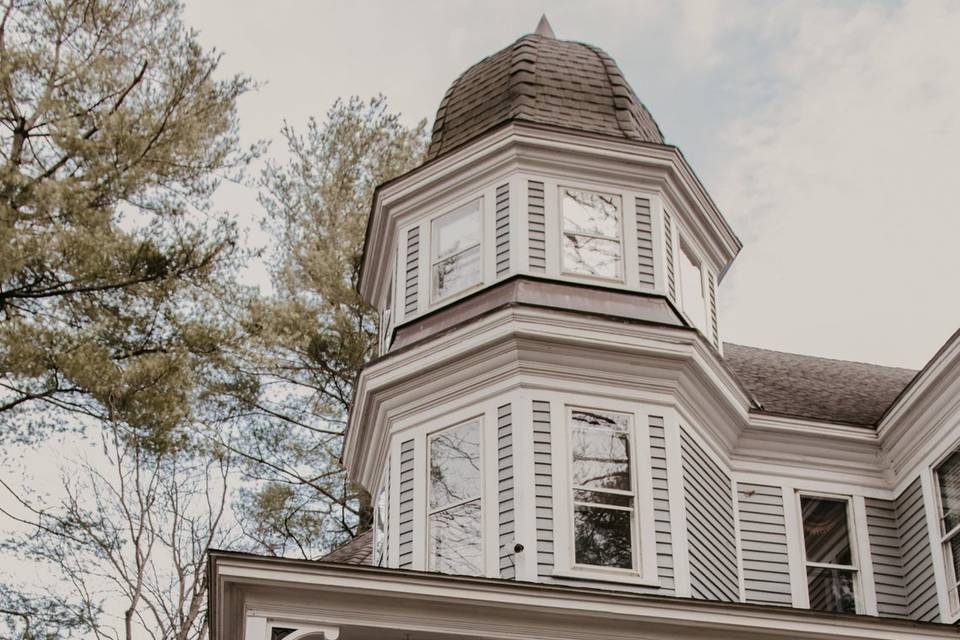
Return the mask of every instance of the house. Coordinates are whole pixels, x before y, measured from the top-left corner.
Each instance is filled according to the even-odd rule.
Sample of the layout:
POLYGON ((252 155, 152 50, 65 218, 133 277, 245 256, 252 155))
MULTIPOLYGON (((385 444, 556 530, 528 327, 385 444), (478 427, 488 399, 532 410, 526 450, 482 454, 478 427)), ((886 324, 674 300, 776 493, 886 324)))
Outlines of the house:
POLYGON ((285 640, 600 638, 878 639, 959 637, 958 566, 960 555, 960 335, 955 335, 920 372, 723 344, 716 308, 725 276, 742 245, 680 151, 669 145, 610 57, 594 46, 557 39, 544 20, 536 31, 476 64, 455 81, 439 105, 426 163, 378 188, 372 205, 360 291, 381 314, 380 354, 359 375, 343 456, 351 477, 375 496, 375 529, 316 563, 213 551, 210 566, 210 621, 216 639, 285 640))

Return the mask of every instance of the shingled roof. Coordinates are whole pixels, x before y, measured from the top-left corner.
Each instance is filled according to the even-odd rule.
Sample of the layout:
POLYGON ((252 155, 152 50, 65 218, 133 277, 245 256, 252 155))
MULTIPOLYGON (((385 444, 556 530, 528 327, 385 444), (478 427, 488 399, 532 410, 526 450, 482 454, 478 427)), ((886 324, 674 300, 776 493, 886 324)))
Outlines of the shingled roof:
POLYGON ((914 370, 794 354, 724 343, 724 358, 727 365, 745 388, 767 413, 866 427, 873 427, 918 372, 914 370))
POLYGON ((368 530, 346 543, 338 547, 328 554, 320 559, 325 562, 348 564, 370 564, 373 552, 373 537, 372 530, 368 530))
POLYGON ((555 39, 549 27, 544 30, 542 21, 537 33, 524 36, 509 46, 472 66, 457 79, 446 93, 437 112, 427 158, 432 159, 510 120, 519 120, 655 143, 663 143, 663 137, 655 121, 628 84, 614 61, 605 52, 591 45, 555 39))

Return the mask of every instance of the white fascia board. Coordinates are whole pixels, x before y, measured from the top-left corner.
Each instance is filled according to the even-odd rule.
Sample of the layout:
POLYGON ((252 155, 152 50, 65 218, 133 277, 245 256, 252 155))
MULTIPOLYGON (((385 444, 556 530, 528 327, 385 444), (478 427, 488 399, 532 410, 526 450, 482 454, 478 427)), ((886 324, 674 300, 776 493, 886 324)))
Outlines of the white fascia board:
POLYGON ((313 623, 410 631, 410 640, 417 640, 418 633, 512 639, 530 637, 582 640, 600 635, 611 640, 634 639, 641 628, 646 638, 734 637, 746 639, 799 638, 810 640, 870 639, 881 640, 956 638, 956 629, 950 625, 922 624, 870 616, 836 615, 781 607, 708 602, 683 598, 645 596, 499 580, 472 579, 391 570, 325 566, 319 563, 236 557, 215 557, 213 564, 217 619, 221 621, 250 612, 269 618, 300 619, 313 623), (242 596, 226 600, 222 595, 229 590, 242 596))

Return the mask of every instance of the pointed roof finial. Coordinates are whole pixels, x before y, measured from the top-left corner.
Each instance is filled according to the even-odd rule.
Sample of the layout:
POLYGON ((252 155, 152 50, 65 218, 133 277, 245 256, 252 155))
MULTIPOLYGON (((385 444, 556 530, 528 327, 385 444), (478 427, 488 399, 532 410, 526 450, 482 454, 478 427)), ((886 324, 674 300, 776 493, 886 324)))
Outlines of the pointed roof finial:
POLYGON ((541 17, 534 34, 547 38, 556 39, 554 32, 544 12, 541 17))

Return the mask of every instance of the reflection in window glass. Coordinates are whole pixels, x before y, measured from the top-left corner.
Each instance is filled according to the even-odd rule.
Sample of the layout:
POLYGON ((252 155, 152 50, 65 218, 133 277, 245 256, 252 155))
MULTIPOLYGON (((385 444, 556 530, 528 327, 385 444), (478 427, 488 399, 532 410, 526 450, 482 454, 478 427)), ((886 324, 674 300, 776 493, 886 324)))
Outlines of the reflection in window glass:
POLYGON ((431 228, 432 248, 431 256, 432 286, 433 299, 440 299, 461 291, 481 281, 481 200, 475 200, 433 220, 431 228))
POLYGON ((848 500, 801 496, 801 502, 810 608, 818 610, 846 613, 856 613, 855 575, 856 567, 853 558, 848 519, 848 500))
POLYGON ((563 266, 566 271, 611 279, 620 279, 622 275, 620 232, 621 226, 621 201, 619 196, 566 188, 561 188, 560 201, 563 220, 563 266))
POLYGON ((630 418, 626 415, 608 412, 575 409, 569 412, 572 458, 571 471, 574 508, 574 533, 575 561, 579 564, 627 569, 634 568, 634 496, 631 472, 630 418))
POLYGON ((385 484, 379 492, 376 500, 374 518, 375 522, 374 537, 374 560, 375 566, 385 566, 387 537, 387 490, 385 484))
POLYGON ((685 248, 681 244, 680 261, 681 303, 684 311, 696 327, 706 334, 707 330, 707 314, 706 299, 703 284, 701 265, 693 259, 685 248))
POLYGON ((960 451, 955 451, 936 469, 940 498, 942 543, 944 551, 944 560, 946 564, 946 577, 951 610, 956 611, 960 606, 960 597, 957 592, 960 587, 960 451))
POLYGON ((450 428, 431 436, 429 440, 429 518, 430 570, 452 574, 479 575, 483 573, 480 515, 481 511, 480 444, 480 424, 475 421, 450 428))

